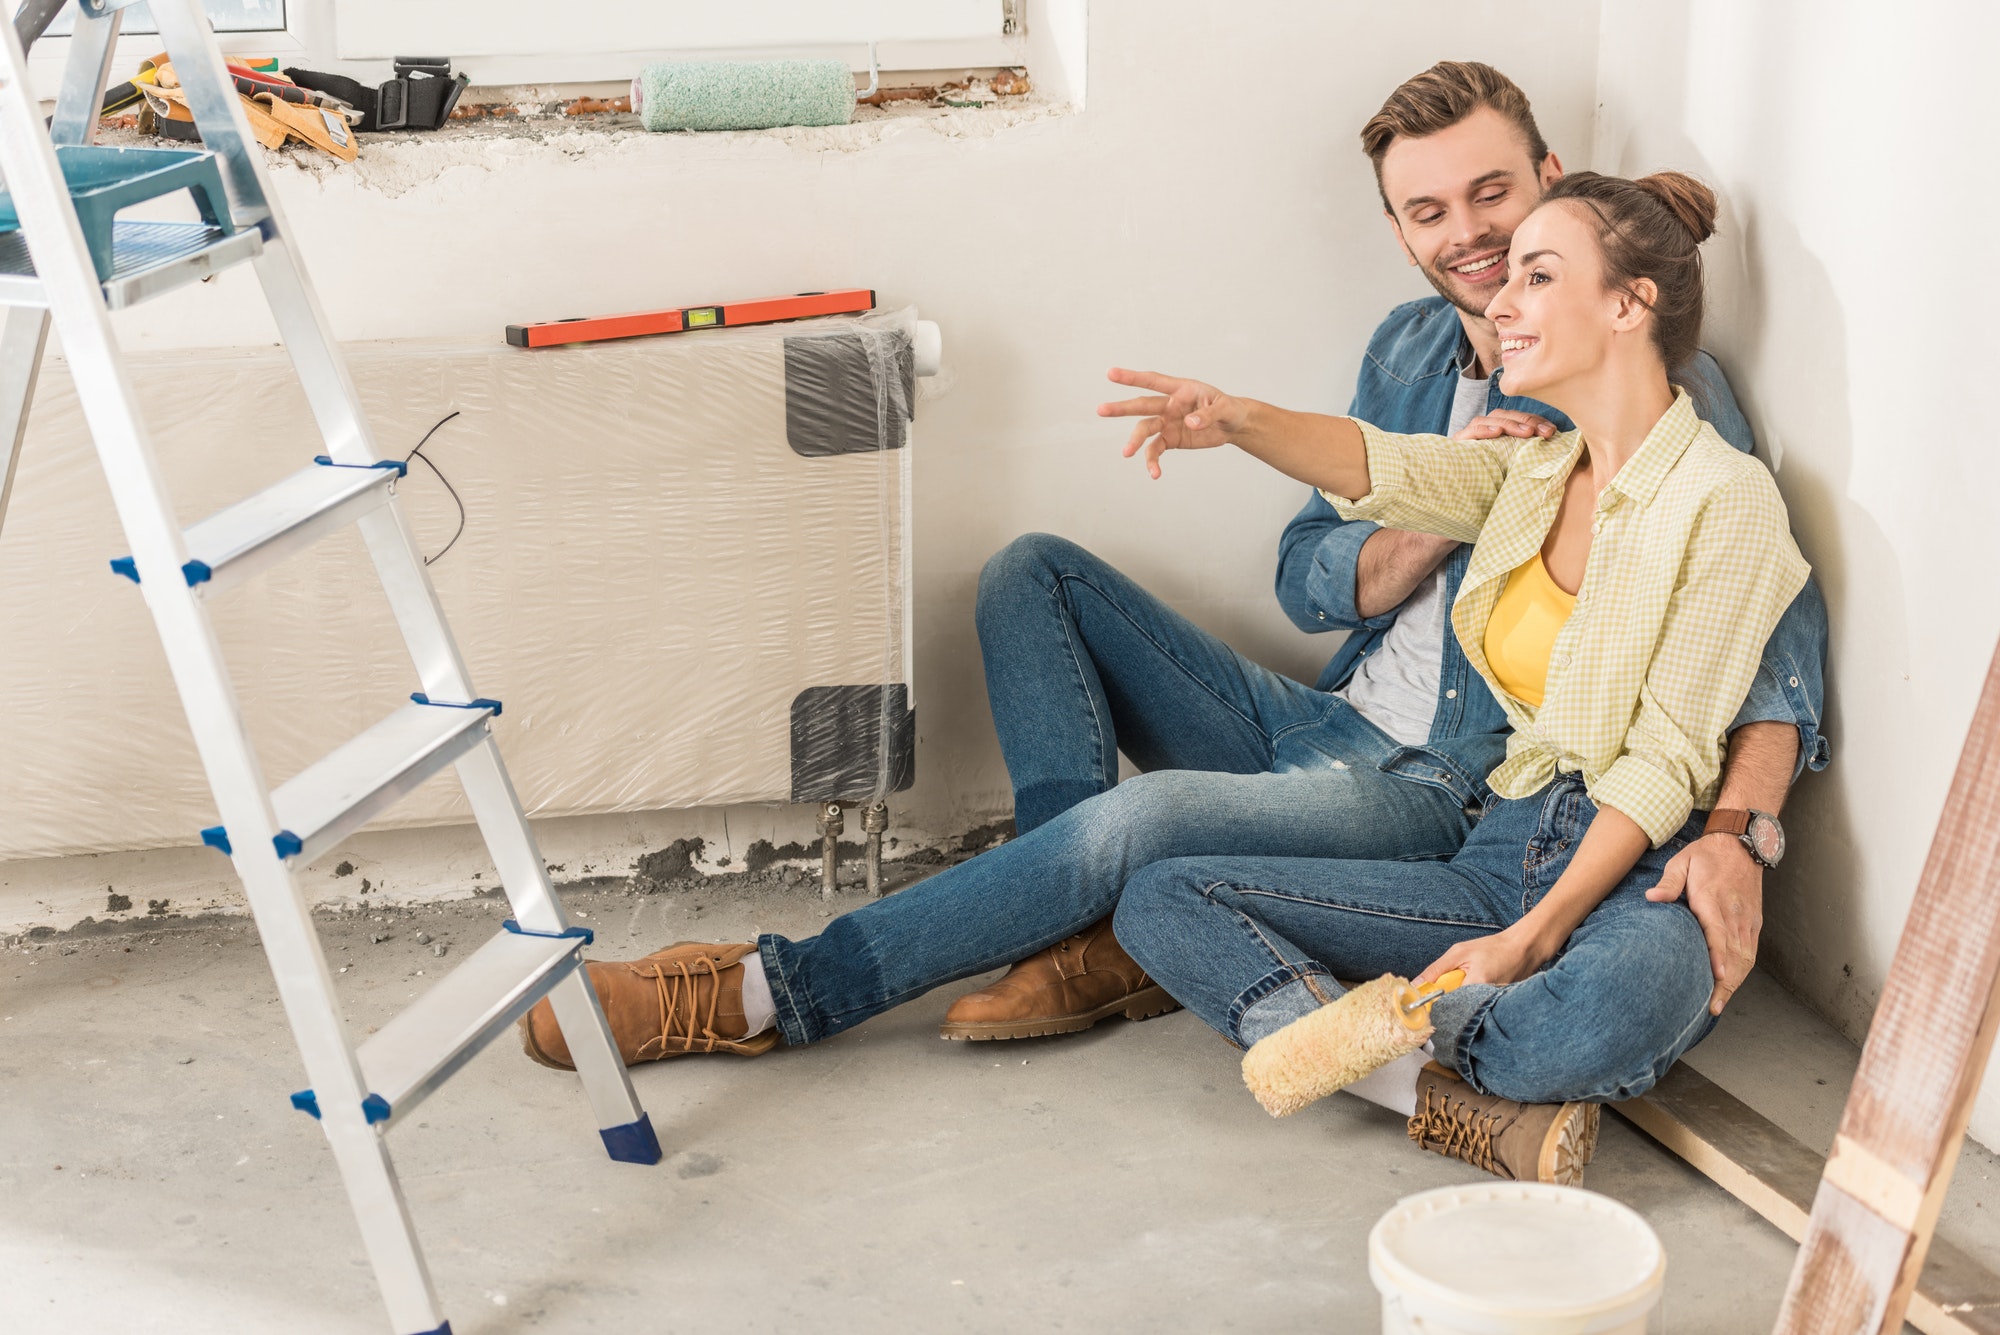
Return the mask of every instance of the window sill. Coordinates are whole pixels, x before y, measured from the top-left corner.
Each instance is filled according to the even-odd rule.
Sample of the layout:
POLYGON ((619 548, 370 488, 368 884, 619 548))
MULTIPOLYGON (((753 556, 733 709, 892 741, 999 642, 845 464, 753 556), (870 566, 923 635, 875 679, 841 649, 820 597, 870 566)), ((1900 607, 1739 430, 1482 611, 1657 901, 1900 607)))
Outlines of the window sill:
MULTIPOLYGON (((357 160, 345 164, 318 150, 296 143, 266 153, 266 165, 279 173, 294 172, 328 183, 342 179, 391 199, 423 188, 457 167, 499 172, 532 161, 582 161, 610 154, 655 156, 671 160, 710 160, 764 156, 775 152, 858 153, 915 135, 933 135, 946 140, 984 140, 1021 127, 1069 115, 1079 108, 1034 92, 996 97, 983 82, 970 89, 947 89, 940 101, 899 100, 857 106, 854 121, 842 126, 706 132, 647 132, 636 115, 619 111, 574 111, 577 102, 602 104, 623 92, 623 85, 520 86, 469 90, 465 103, 484 114, 458 116, 438 131, 398 131, 360 134, 357 160), (980 105, 953 105, 974 98, 983 99, 980 105)), ((101 125, 97 142, 117 146, 164 146, 170 141, 139 133, 128 118, 101 125)))
MULTIPOLYGON (((344 164, 317 150, 294 144, 267 154, 267 164, 278 171, 297 171, 329 182, 341 178, 391 197, 418 190, 457 167, 499 171, 514 163, 538 159, 586 159, 608 154, 658 154, 668 157, 727 158, 778 151, 855 153, 925 133, 947 140, 987 139, 1011 130, 1069 114, 1074 108, 1029 94, 980 107, 934 106, 905 102, 859 107, 854 121, 845 126, 780 128, 748 131, 651 133, 631 114, 492 116, 454 121, 439 131, 362 134, 357 161, 344 164)), ((158 145, 164 141, 129 130, 106 130, 99 135, 103 144, 158 145)))

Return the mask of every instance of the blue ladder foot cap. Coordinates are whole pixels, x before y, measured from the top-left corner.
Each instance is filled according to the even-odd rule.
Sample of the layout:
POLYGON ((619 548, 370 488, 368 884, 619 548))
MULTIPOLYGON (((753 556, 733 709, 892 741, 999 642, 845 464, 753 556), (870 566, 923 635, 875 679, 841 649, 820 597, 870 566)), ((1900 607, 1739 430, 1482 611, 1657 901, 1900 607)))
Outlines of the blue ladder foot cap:
POLYGON ((447 1321, 432 1330, 417 1333, 417 1335, 452 1335, 450 1323, 447 1321))
POLYGON ((642 1113, 639 1119, 629 1124, 599 1130, 610 1157, 616 1161, 648 1165, 657 1164, 663 1157, 661 1146, 651 1123, 649 1114, 642 1113))

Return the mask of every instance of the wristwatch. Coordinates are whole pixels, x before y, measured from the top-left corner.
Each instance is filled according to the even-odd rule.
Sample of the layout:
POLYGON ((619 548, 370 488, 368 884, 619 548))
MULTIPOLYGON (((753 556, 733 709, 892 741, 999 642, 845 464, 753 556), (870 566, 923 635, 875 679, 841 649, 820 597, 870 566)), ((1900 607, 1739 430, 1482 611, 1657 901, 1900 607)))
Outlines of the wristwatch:
POLYGON ((1748 851, 1753 860, 1765 868, 1775 868, 1783 858, 1787 846, 1783 828, 1775 815, 1755 809, 1716 809, 1709 814, 1702 837, 1713 834, 1726 834, 1736 837, 1748 851))

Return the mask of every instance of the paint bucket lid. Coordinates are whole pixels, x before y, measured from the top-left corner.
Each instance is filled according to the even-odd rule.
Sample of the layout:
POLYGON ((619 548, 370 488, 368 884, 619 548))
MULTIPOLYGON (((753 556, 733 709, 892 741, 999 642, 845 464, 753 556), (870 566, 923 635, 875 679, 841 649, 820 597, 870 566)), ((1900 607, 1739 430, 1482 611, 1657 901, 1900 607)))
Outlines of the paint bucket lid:
POLYGON ((1369 1240, 1370 1275, 1385 1301, 1428 1323, 1424 1328, 1492 1335, 1558 1331, 1571 1335, 1627 1329, 1658 1304, 1665 1271, 1665 1252, 1655 1233, 1637 1212, 1596 1192, 1536 1183, 1495 1182, 1432 1190, 1403 1199, 1373 1227, 1369 1240))

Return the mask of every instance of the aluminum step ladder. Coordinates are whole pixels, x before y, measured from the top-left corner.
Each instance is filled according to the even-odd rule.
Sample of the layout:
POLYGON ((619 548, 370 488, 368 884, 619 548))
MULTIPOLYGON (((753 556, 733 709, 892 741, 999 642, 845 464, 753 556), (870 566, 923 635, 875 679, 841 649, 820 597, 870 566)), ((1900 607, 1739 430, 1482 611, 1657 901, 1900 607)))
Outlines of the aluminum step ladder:
POLYGON ((338 1165, 397 1335, 448 1332, 387 1149, 384 1133, 545 995, 551 1000, 611 1158, 652 1165, 662 1156, 579 960, 590 933, 566 921, 491 731, 501 706, 475 692, 394 489, 404 465, 381 458, 339 351, 288 233, 222 55, 198 0, 152 0, 151 8, 204 140, 202 152, 91 146, 125 0, 82 0, 56 110, 46 129, 16 27, 0 22, 0 168, 13 216, 0 209, 0 519, 4 513, 50 322, 56 327, 132 554, 110 564, 137 584, 158 628, 221 818, 202 838, 228 855, 242 880, 311 1084, 291 1101, 320 1120, 338 1165), (177 521, 115 339, 110 312, 247 261, 257 275, 324 439, 324 453, 281 482, 183 531, 177 521), (324 853, 446 765, 456 768, 515 915, 498 934, 366 1042, 353 1043, 293 868, 324 853), (275 790, 265 779, 204 602, 349 523, 359 527, 413 661, 416 691, 379 722, 275 790), (115 210, 146 191, 139 178, 196 194, 200 222, 117 221, 115 210))

